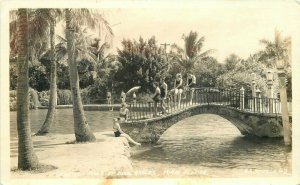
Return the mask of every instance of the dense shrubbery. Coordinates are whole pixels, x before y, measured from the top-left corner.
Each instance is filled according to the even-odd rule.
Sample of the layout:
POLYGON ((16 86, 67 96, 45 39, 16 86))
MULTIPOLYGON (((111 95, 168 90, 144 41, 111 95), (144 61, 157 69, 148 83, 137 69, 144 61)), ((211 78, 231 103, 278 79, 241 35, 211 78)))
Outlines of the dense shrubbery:
POLYGON ((38 91, 43 91, 49 89, 50 87, 49 75, 46 72, 46 67, 42 65, 34 65, 30 67, 29 68, 29 86, 38 91))
POLYGON ((10 109, 11 111, 15 111, 17 107, 17 103, 16 90, 11 90, 10 93, 10 109))
POLYGON ((265 65, 257 61, 257 59, 253 57, 250 57, 246 60, 242 59, 237 56, 233 54, 226 58, 225 61, 224 67, 226 72, 219 76, 218 77, 216 83, 217 86, 220 87, 227 89, 231 88, 235 88, 240 89, 242 86, 245 90, 245 92, 251 93, 251 83, 253 79, 252 73, 255 73, 255 80, 257 88, 261 90, 263 94, 266 94, 266 73, 267 69, 265 65))
POLYGON ((68 105, 72 104, 72 98, 71 91, 69 90, 58 90, 57 95, 57 104, 60 105, 68 105))
MULTIPOLYGON (((71 105, 72 103, 72 99, 71 90, 58 90, 57 93, 57 105, 71 105)), ((49 95, 49 91, 41 91, 43 92, 38 92, 39 100, 41 105, 44 106, 48 106, 49 95)), ((90 93, 87 88, 81 90, 81 97, 84 104, 88 104, 93 103, 93 100, 89 94, 90 93)))
MULTIPOLYGON (((30 88, 29 91, 29 108, 32 109, 37 108, 38 105, 39 107, 39 100, 38 102, 37 92, 33 89, 30 88)), ((10 93, 10 111, 16 111, 17 107, 17 91, 15 90, 11 90, 10 93)))
POLYGON ((39 100, 41 105, 44 106, 48 106, 49 102, 49 91, 40 91, 42 92, 38 92, 39 100))

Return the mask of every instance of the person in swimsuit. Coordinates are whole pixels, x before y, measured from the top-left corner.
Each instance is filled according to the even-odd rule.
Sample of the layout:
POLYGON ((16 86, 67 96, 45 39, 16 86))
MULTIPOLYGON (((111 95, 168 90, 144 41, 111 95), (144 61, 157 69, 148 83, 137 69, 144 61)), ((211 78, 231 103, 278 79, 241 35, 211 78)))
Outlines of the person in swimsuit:
POLYGON ((119 123, 121 119, 122 118, 114 118, 113 121, 113 129, 115 137, 124 137, 130 142, 136 145, 140 146, 141 144, 135 141, 127 134, 123 132, 121 128, 119 123))
POLYGON ((166 111, 166 106, 167 108, 165 101, 167 97, 168 91, 168 87, 166 83, 165 82, 165 78, 162 78, 161 81, 161 95, 160 93, 161 99, 161 107, 163 111, 163 115, 166 111))
POLYGON ((182 78, 181 73, 178 73, 177 72, 175 81, 174 86, 175 91, 174 94, 174 100, 176 104, 177 98, 178 100, 178 105, 180 105, 181 101, 181 96, 183 91, 182 87, 183 89, 183 82, 182 78))
POLYGON ((133 103, 136 104, 136 94, 137 93, 133 92, 133 103))
POLYGON ((122 103, 125 103, 126 101, 126 93, 122 90, 120 98, 122 103))
POLYGON ((196 79, 195 75, 191 74, 193 73, 188 73, 187 80, 187 91, 189 92, 190 100, 190 104, 192 104, 193 96, 194 92, 194 88, 196 84, 196 79))
POLYGON ((127 121, 128 120, 129 112, 128 108, 127 107, 126 103, 122 103, 120 110, 119 115, 121 119, 122 120, 127 121))
POLYGON ((158 82, 154 82, 153 85, 154 89, 155 87, 155 92, 152 98, 154 102, 154 117, 158 116, 157 115, 157 103, 161 101, 161 93, 158 82))
MULTIPOLYGON (((107 103, 109 107, 110 110, 111 107, 111 103, 112 105, 111 100, 111 92, 107 92, 107 103)), ((112 110, 112 109, 111 108, 111 110, 112 110)))

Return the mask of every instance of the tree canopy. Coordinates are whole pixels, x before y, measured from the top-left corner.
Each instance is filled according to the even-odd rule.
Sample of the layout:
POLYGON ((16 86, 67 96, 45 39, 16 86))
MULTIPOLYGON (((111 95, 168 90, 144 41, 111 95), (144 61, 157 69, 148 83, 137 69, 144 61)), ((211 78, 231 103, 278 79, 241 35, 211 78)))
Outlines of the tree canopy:
POLYGON ((158 45, 155 37, 151 37, 150 39, 146 40, 140 37, 138 41, 135 40, 125 39, 122 42, 122 48, 118 50, 118 60, 121 64, 120 69, 116 73, 115 80, 121 82, 123 90, 127 90, 134 86, 142 86, 142 90, 146 92, 151 91, 152 87, 152 83, 167 75, 168 65, 163 51, 158 45))

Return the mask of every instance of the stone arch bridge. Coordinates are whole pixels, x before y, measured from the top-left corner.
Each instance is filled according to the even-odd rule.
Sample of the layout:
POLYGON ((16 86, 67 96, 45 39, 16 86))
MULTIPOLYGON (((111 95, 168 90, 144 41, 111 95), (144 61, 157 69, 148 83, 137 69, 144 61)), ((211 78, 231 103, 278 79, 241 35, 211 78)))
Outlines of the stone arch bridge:
MULTIPOLYGON (((194 92, 194 95, 191 102, 188 96, 181 102, 180 106, 169 99, 167 101, 169 108, 166 113, 153 118, 154 108, 152 103, 140 104, 138 103, 129 105, 130 113, 130 117, 129 121, 121 123, 122 130, 130 135, 134 139, 140 142, 149 142, 153 143, 157 142, 162 134, 170 127, 180 121, 192 116, 202 114, 216 114, 230 121, 240 131, 242 135, 247 135, 263 137, 283 137, 283 128, 279 105, 281 105, 277 99, 268 99, 247 97, 242 93, 235 93, 209 90, 203 91, 198 90, 194 92)), ((292 116, 289 116, 290 124, 292 121, 292 116)))

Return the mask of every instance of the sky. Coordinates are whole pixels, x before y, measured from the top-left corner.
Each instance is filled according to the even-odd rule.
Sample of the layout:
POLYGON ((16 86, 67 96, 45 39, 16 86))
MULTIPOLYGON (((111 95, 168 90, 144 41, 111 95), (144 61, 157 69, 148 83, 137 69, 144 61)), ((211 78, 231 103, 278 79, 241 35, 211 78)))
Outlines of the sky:
MULTIPOLYGON (((234 53, 243 58, 247 58, 251 54, 263 48, 259 41, 261 39, 266 39, 273 40, 275 29, 279 30, 283 36, 290 36, 295 33, 300 27, 298 22, 295 18, 298 13, 295 9, 300 7, 295 1, 252 1, 222 0, 220 1, 186 1, 190 3, 183 3, 183 1, 173 1, 174 5, 167 1, 150 3, 142 4, 131 4, 114 8, 101 8, 102 13, 112 26, 114 34, 112 51, 115 52, 117 48, 121 48, 121 42, 123 38, 134 39, 138 40, 141 35, 144 39, 148 39, 152 36, 155 36, 159 43, 174 43, 183 46, 183 40, 181 39, 183 34, 187 35, 191 30, 198 32, 199 36, 205 36, 204 49, 202 50, 215 49, 214 55, 221 63, 229 55, 234 53)), ((105 35, 103 30, 101 36, 105 35)))

